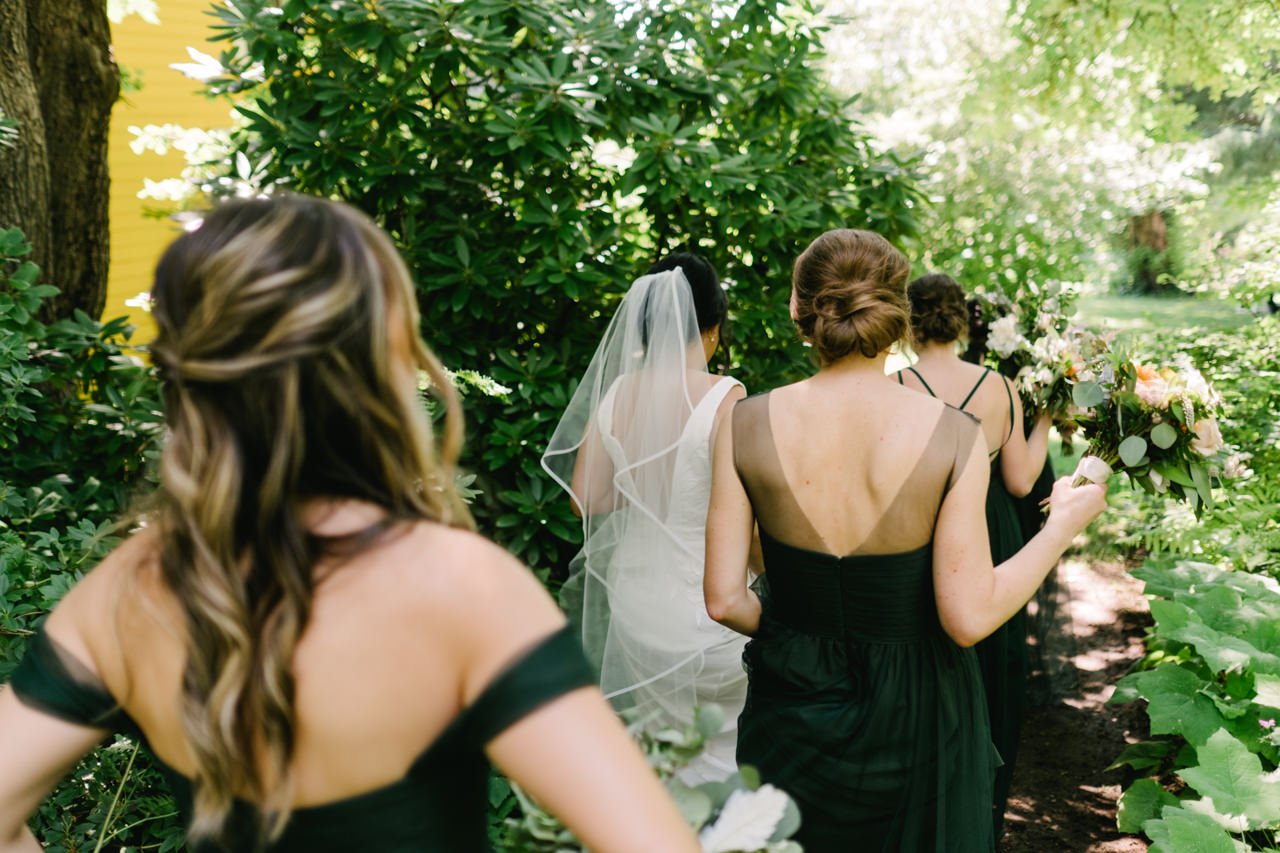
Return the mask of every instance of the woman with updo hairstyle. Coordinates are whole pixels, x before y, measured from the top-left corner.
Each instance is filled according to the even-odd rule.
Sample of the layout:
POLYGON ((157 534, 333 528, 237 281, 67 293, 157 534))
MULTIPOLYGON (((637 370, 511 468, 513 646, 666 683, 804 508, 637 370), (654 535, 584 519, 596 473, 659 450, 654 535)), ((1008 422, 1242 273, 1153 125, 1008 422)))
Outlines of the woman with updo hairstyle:
POLYGON ((583 646, 598 672, 603 693, 637 728, 656 733, 691 727, 696 709, 717 705, 724 715, 701 753, 679 772, 687 785, 722 781, 736 771, 737 723, 748 687, 741 663, 745 637, 707 618, 702 596, 705 531, 711 472, 711 437, 718 422, 746 394, 740 381, 708 371, 723 334, 728 302, 714 267, 700 255, 682 250, 660 259, 632 283, 613 316, 544 453, 542 466, 566 493, 582 521, 583 547, 571 562, 561 601, 580 630, 583 646))
POLYGON ((453 485, 462 421, 449 379, 421 338, 413 284, 393 244, 365 215, 341 203, 293 195, 224 203, 171 245, 159 263, 152 295, 158 334, 151 351, 162 380, 167 433, 157 489, 136 530, 66 595, 35 634, 0 704, 0 850, 40 851, 24 822, 77 760, 114 731, 144 742, 170 782, 192 851, 487 851, 488 759, 553 811, 591 848, 611 851, 698 850, 696 840, 599 692, 562 614, 530 571, 475 532, 453 485), (421 374, 445 411, 439 443, 418 393, 421 374))
POLYGON ((739 402, 716 433, 707 528, 706 605, 711 617, 753 638, 744 651, 750 690, 739 724, 738 760, 794 796, 804 819, 795 839, 810 853, 857 850, 881 853, 990 853, 994 848, 991 814, 992 778, 999 760, 992 745, 974 646, 1022 607, 1077 533, 1104 508, 1106 494, 1101 486, 1072 487, 1067 477, 1056 483, 1045 528, 1016 555, 993 566, 983 522, 989 469, 982 428, 969 414, 900 385, 883 371, 889 348, 908 332, 907 261, 886 239, 870 231, 839 229, 819 236, 797 259, 793 273, 791 316, 821 360, 815 376, 739 402), (753 532, 758 530, 765 574, 749 589, 745 582, 753 532))
MULTIPOLYGON (((1017 500, 1030 492, 1045 466, 1050 418, 1040 413, 1029 431, 1024 430, 1022 404, 1009 379, 985 367, 963 361, 960 351, 970 322, 965 294, 959 284, 944 274, 930 274, 913 280, 908 287, 916 363, 895 375, 899 383, 923 392, 974 416, 981 423, 991 469, 985 505, 990 548, 993 561, 1001 562, 1015 555, 1025 541, 1017 500)), ((993 827, 999 840, 1018 746, 1020 725, 1025 712, 1029 663, 1026 610, 1020 609, 1012 618, 976 646, 990 717, 993 739, 1002 759, 993 790, 993 827)))

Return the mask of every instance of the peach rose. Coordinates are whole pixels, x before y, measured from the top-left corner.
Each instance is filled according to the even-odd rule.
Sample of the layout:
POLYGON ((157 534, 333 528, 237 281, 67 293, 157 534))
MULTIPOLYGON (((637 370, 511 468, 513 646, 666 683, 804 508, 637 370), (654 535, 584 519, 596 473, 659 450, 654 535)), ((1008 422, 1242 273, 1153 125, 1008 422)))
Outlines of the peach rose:
POLYGON ((1137 375, 1137 381, 1135 385, 1135 393, 1142 402, 1154 409, 1166 409, 1169 390, 1167 381, 1154 369, 1145 365, 1135 364, 1135 371, 1137 375))

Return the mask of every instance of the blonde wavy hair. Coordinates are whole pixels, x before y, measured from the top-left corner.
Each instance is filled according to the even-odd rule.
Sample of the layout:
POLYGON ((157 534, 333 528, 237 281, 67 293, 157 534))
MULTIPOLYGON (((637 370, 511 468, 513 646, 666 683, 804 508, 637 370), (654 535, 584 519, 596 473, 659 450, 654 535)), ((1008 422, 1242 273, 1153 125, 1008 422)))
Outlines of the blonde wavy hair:
POLYGON ((223 203, 168 248, 158 265, 152 296, 158 334, 151 352, 162 378, 169 435, 160 463, 161 485, 150 516, 161 540, 160 570, 184 611, 187 642, 181 723, 194 760, 192 838, 220 837, 236 796, 246 795, 260 806, 262 839, 278 838, 290 815, 295 716, 294 652, 311 612, 316 560, 337 547, 345 554, 367 547, 400 521, 424 519, 470 528, 472 522, 453 485, 463 426, 451 382, 418 333, 419 317, 410 275, 388 237, 367 216, 341 203, 293 195, 223 203), (384 522, 340 541, 315 537, 302 516, 303 503, 312 498, 353 498, 384 508, 384 522), (414 376, 404 368, 405 350, 445 408, 438 451, 414 376))

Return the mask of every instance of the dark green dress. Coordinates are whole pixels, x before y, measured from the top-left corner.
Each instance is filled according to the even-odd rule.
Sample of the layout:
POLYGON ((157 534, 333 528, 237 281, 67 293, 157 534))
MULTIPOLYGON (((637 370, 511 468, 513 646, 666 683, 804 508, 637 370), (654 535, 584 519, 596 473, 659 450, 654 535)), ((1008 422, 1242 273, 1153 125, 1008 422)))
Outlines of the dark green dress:
POLYGON ((743 653, 749 676, 748 699, 739 721, 738 760, 790 794, 799 806, 803 824, 795 837, 808 853, 989 853, 994 847, 990 817, 991 781, 996 762, 975 655, 952 642, 939 625, 932 583, 932 528, 944 493, 980 431, 970 417, 945 408, 928 446, 864 549, 840 557, 814 547, 815 535, 785 482, 769 430, 768 394, 738 403, 733 416, 735 463, 757 518, 766 570, 758 585, 764 607, 759 629, 743 653), (904 550, 887 550, 894 541, 909 546, 904 550))
MULTIPOLYGON (((1020 737, 1020 727, 1025 714, 1029 660, 1027 642, 1027 612, 1025 607, 975 647, 984 686, 993 740, 1003 761, 995 779, 992 808, 995 836, 1000 838, 1020 737)), ((1022 519, 1018 502, 1005 488, 998 450, 991 460, 991 470, 986 503, 987 526, 993 563, 998 565, 1015 555, 1025 543, 1022 519)), ((959 406, 962 411, 992 371, 988 367, 959 406)), ((922 375, 913 368, 908 368, 931 396, 936 396, 922 375)), ((1009 396, 1010 428, 1013 421, 1013 399, 1007 383, 1003 383, 1009 396)))
MULTIPOLYGON (((487 791, 489 764, 483 752, 484 745, 525 715, 571 690, 594 683, 594 677, 568 627, 544 639, 495 678, 476 701, 462 711, 430 747, 419 756, 404 779, 373 791, 332 803, 295 810, 282 838, 267 849, 276 853, 375 851, 379 853, 466 853, 491 850, 487 836, 487 791)), ((35 635, 11 683, 16 696, 26 705, 72 723, 106 729, 141 738, 141 732, 92 673, 42 632, 35 635)), ((256 811, 246 803, 237 803, 229 824, 231 836, 224 844, 193 847, 199 851, 258 851, 249 829, 256 824, 256 811)), ((190 819, 191 785, 186 778, 163 765, 184 821, 190 819)))

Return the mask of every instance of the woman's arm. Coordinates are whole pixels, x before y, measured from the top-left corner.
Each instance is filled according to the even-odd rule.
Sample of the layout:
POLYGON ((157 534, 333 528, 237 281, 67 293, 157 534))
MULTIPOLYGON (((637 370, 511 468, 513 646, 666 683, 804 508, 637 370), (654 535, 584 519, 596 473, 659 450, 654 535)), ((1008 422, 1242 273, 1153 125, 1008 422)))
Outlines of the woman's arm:
POLYGON ((25 825, 30 816, 54 788, 74 767, 79 760, 106 737, 106 731, 67 723, 22 704, 10 687, 0 688, 0 782, 0 853, 37 853, 43 849, 25 825))
POLYGON ((1005 384, 1012 400, 1011 423, 1009 437, 1001 450, 1001 474, 1006 488, 1013 497, 1025 497, 1032 489, 1046 462, 1048 447, 1048 435, 1051 421, 1046 413, 1039 413, 1029 436, 1024 435, 1023 414, 1020 397, 1010 389, 1008 378, 1000 377, 1005 384))
MULTIPOLYGON (((696 838, 597 687, 580 687, 560 695, 510 725, 487 744, 485 751, 500 769, 561 820, 589 849, 610 853, 646 853, 659 850, 680 853, 698 850, 696 838)), ((515 559, 491 544, 474 542, 451 577, 448 628, 462 660, 462 703, 469 706, 510 663, 565 624, 565 617, 535 577, 515 559)))
POLYGON ((1106 508, 1105 489, 1092 483, 1073 489, 1068 476, 1056 481, 1050 501, 1050 515, 1041 531, 1010 559, 993 568, 984 511, 988 472, 983 443, 975 442, 964 470, 943 502, 935 529, 933 565, 936 604, 943 629, 960 646, 971 646, 992 633, 1026 604, 1046 575, 1054 567, 1075 536, 1106 508))
POLYGON ((580 517, 586 512, 595 513, 609 512, 615 508, 615 492, 613 484, 613 465, 604 449, 594 413, 588 420, 581 445, 575 457, 571 486, 570 501, 574 514, 580 517))
POLYGON ((751 505, 734 466, 732 416, 730 411, 719 424, 713 442, 711 487, 706 526, 706 544, 704 578, 704 593, 707 611, 712 619, 740 633, 753 636, 758 628, 761 610, 759 598, 748 586, 748 569, 755 530, 755 520, 751 505))
POLYGON ((561 819, 587 849, 607 853, 650 853, 658 850, 679 853, 699 850, 698 841, 656 776, 597 688, 581 688, 552 701, 514 724, 487 745, 487 753, 504 773, 519 783, 537 801, 561 819))

